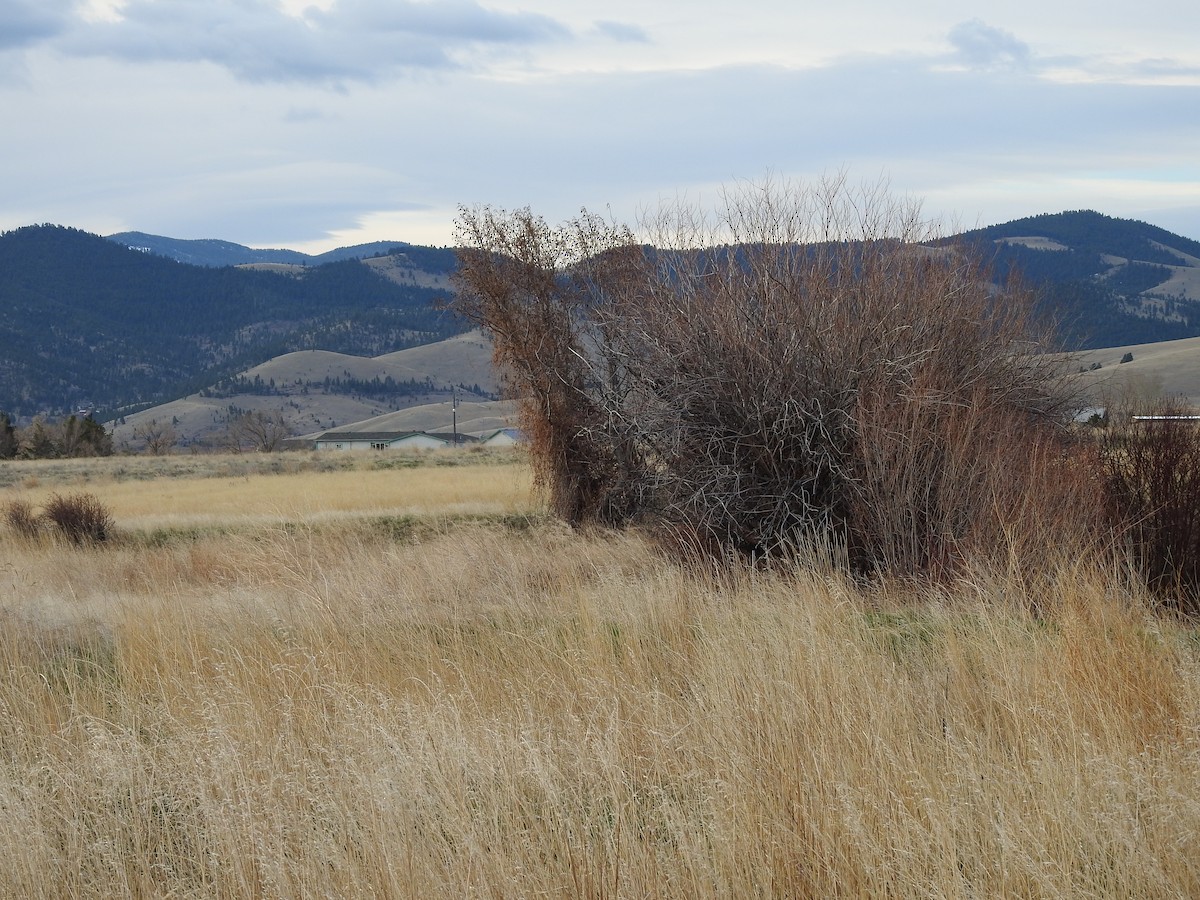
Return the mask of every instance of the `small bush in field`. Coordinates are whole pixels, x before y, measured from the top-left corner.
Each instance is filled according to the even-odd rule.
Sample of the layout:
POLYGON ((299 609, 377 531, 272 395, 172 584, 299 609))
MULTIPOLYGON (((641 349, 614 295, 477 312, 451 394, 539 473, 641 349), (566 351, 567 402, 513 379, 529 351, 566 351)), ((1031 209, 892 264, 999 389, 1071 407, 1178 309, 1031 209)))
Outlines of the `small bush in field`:
POLYGON ((67 496, 53 495, 46 504, 42 517, 56 530, 73 543, 79 545, 103 542, 110 537, 114 523, 110 512, 95 496, 87 493, 81 493, 67 496))
POLYGON ((16 500, 9 503, 5 512, 5 520, 10 529, 22 537, 29 538, 35 537, 40 529, 40 519, 34 512, 32 507, 28 502, 21 500, 16 500))
POLYGON ((1134 560, 1151 591, 1167 605, 1189 615, 1200 615, 1200 431, 1194 422, 1165 419, 1135 423, 1106 437, 1104 451, 1110 513, 1117 526, 1128 535, 1134 560))

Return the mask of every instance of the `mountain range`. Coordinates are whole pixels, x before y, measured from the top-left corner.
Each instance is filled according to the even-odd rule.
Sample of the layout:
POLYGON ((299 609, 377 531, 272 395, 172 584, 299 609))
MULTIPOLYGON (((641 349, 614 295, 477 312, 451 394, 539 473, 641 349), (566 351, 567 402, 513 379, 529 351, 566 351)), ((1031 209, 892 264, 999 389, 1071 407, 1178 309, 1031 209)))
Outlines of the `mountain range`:
POLYGON ((92 408, 98 418, 112 418, 198 391, 284 352, 313 348, 356 354, 378 354, 436 341, 465 329, 439 308, 454 261, 453 251, 391 244, 382 255, 300 265, 258 261, 249 265, 213 267, 186 263, 71 228, 44 225, 17 229, 0 235, 0 408, 19 420, 92 408))
POLYGON ((321 265, 327 263, 403 254, 422 262, 432 262, 436 268, 444 264, 437 257, 446 251, 402 242, 375 242, 339 248, 315 255, 287 249, 254 249, 232 242, 214 239, 179 239, 133 231, 107 235, 108 240, 133 250, 173 259, 177 262, 206 267, 238 266, 256 264, 277 264, 303 266, 321 265))
MULTIPOLYGON (((481 403, 495 398, 495 379, 478 375, 487 355, 483 342, 458 376, 440 364, 456 359, 466 345, 439 357, 437 372, 398 361, 396 354, 463 334, 467 326, 440 310, 455 263, 453 250, 393 242, 367 244, 313 256, 289 250, 257 250, 225 241, 193 241, 129 232, 102 237, 66 227, 42 224, 0 233, 0 409, 19 419, 93 409, 97 418, 124 421, 144 410, 187 397, 223 402, 229 412, 253 407, 252 398, 265 398, 292 413, 294 431, 305 432, 422 403, 444 402, 452 388, 481 403), (279 366, 272 376, 272 360, 301 352, 338 356, 313 369, 279 366), (328 398, 329 410, 309 399, 328 398)), ((995 282, 1009 285, 1018 276, 1037 291, 1043 308, 1061 323, 1064 346, 1084 350, 1200 336, 1200 243, 1137 221, 1112 218, 1089 210, 1036 216, 966 232, 948 239, 972 246, 990 263, 995 282)))

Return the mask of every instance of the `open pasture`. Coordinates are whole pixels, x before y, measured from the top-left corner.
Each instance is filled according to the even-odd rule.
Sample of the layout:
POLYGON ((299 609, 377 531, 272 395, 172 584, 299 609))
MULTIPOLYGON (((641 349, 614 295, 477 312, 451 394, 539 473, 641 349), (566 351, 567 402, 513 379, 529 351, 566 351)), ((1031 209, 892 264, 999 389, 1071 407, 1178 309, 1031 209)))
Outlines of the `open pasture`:
POLYGON ((87 490, 112 507, 117 533, 107 544, 81 548, 0 529, 0 894, 25 897, 732 897, 1196 896, 1200 889, 1200 642, 1192 628, 1153 616, 1117 576, 1069 562, 1037 585, 983 570, 950 589, 855 584, 830 569, 714 574, 670 563, 634 533, 570 532, 543 515, 521 459, 462 453, 451 466, 436 455, 384 469, 378 456, 122 459, 69 468, 7 468, 3 502, 87 490))
POLYGON ((51 496, 87 492, 101 500, 127 532, 202 524, 236 525, 307 522, 341 516, 415 515, 433 519, 464 514, 505 514, 531 510, 529 471, 513 453, 350 454, 328 453, 170 457, 163 461, 124 458, 84 461, 32 461, 16 464, 22 468, 0 499, 20 499, 37 506, 51 496))

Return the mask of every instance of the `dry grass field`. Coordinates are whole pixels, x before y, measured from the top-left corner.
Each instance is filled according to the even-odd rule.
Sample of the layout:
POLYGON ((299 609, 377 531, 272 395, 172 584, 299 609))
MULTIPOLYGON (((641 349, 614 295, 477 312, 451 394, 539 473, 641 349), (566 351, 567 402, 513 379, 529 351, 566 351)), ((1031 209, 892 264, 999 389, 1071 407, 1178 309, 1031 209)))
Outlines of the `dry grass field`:
POLYGON ((0 527, 0 890, 5 897, 1176 897, 1200 895, 1200 641, 1193 629, 1153 616, 1116 576, 1065 562, 1057 576, 1037 586, 985 571, 947 590, 855 585, 829 569, 713 575, 667 562, 635 534, 571 533, 542 515, 519 457, 461 454, 385 460, 377 456, 186 457, 4 465, 0 505, 86 490, 112 508, 117 532, 106 544, 81 547, 0 527))
POLYGON ((1200 338, 1184 339, 1087 351, 1070 355, 1070 364, 1086 370, 1093 364, 1100 364, 1100 369, 1080 372, 1077 377, 1083 393, 1099 404, 1118 402, 1132 395, 1135 399, 1172 398, 1193 406, 1200 406, 1200 338), (1132 360, 1124 364, 1119 362, 1127 354, 1132 354, 1132 360))

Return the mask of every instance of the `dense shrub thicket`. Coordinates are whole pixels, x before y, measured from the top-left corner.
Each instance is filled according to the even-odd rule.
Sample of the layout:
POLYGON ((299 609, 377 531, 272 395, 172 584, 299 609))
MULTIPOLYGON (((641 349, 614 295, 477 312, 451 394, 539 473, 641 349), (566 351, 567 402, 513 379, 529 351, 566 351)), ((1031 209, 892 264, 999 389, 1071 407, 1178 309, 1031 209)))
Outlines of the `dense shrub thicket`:
POLYGON ((110 537, 114 523, 110 510, 96 497, 88 492, 68 495, 52 495, 45 505, 42 516, 53 529, 72 543, 78 545, 94 544, 105 541, 110 537))
POLYGON ((528 211, 460 210, 457 311, 495 336, 496 356, 514 394, 523 397, 534 465, 556 511, 572 523, 643 524, 668 542, 716 558, 774 556, 816 538, 833 541, 854 571, 941 574, 980 556, 1027 561, 1046 550, 1045 534, 1088 541, 1102 518, 1094 447, 1073 441, 1066 426, 1069 397, 1032 321, 1033 301, 1018 290, 997 294, 974 256, 961 248, 941 246, 915 206, 894 201, 878 190, 852 191, 839 179, 813 187, 752 188, 728 195, 714 217, 681 205, 646 225, 648 243, 589 214, 556 228, 528 211))
POLYGON ((1152 411, 1152 418, 1115 424, 1104 430, 1101 440, 1110 520, 1124 540, 1132 562, 1155 596, 1169 608, 1192 616, 1200 614, 1200 423, 1178 417, 1184 410, 1168 404, 1152 411))

